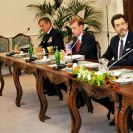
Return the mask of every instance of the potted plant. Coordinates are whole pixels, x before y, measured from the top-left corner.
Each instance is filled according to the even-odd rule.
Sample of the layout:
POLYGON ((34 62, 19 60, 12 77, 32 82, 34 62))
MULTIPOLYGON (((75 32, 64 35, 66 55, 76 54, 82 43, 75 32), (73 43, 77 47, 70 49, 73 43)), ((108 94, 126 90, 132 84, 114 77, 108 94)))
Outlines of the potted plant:
POLYGON ((100 19, 102 15, 102 12, 99 11, 93 7, 93 4, 97 1, 93 0, 69 0, 64 2, 63 0, 54 0, 54 2, 52 5, 49 1, 48 3, 46 0, 42 3, 44 4, 31 4, 26 7, 29 7, 34 9, 37 11, 36 14, 36 18, 40 18, 44 16, 48 16, 49 17, 53 20, 53 24, 55 28, 62 32, 63 36, 69 40, 72 36, 71 30, 69 26, 69 22, 75 17, 77 16, 84 20, 85 26, 85 30, 89 30, 94 33, 96 31, 101 31, 102 27, 102 24, 100 23, 100 19))

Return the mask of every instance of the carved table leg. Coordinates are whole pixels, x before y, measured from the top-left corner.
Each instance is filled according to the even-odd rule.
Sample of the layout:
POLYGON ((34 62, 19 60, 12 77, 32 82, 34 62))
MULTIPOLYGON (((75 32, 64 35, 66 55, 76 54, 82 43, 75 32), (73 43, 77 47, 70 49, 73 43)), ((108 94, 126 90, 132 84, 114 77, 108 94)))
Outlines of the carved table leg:
POLYGON ((4 63, 0 62, 0 80, 1 84, 0 91, 0 96, 2 96, 2 92, 4 87, 4 81, 3 76, 1 71, 2 67, 2 64, 4 63))
POLYGON ((15 100, 16 106, 20 107, 20 103, 22 96, 23 92, 19 79, 20 72, 20 68, 19 68, 17 63, 14 63, 13 68, 14 66, 13 73, 13 77, 16 88, 17 92, 16 101, 15 100))
POLYGON ((40 102, 40 112, 39 117, 40 121, 44 122, 45 120, 45 116, 47 109, 48 105, 47 100, 43 92, 43 73, 40 71, 38 71, 38 74, 36 76, 36 87, 40 102))
POLYGON ((120 129, 121 133, 129 133, 127 122, 128 124, 128 120, 129 110, 130 108, 129 109, 130 105, 131 104, 127 105, 129 104, 125 101, 129 101, 127 99, 127 97, 123 96, 122 105, 122 107, 119 115, 120 129))
POLYGON ((118 94, 114 92, 112 95, 114 100, 115 106, 115 110, 114 114, 115 118, 115 125, 117 133, 120 133, 119 124, 119 117, 120 107, 119 94, 118 94))
POLYGON ((71 133, 78 133, 81 126, 81 118, 76 105, 76 92, 77 90, 76 83, 74 80, 72 84, 72 89, 69 89, 68 87, 67 94, 67 101, 69 109, 71 116, 71 122, 72 120, 71 127, 71 133))

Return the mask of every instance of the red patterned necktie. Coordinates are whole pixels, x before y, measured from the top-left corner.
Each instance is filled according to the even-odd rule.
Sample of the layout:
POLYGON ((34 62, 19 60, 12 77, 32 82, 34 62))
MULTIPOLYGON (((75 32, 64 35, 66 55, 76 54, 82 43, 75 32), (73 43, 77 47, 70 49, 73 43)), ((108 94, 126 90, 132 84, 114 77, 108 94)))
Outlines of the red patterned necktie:
POLYGON ((123 40, 121 38, 120 43, 121 41, 119 53, 119 58, 122 57, 123 53, 123 40))
POLYGON ((76 52, 79 52, 80 48, 80 41, 79 38, 76 44, 76 52))

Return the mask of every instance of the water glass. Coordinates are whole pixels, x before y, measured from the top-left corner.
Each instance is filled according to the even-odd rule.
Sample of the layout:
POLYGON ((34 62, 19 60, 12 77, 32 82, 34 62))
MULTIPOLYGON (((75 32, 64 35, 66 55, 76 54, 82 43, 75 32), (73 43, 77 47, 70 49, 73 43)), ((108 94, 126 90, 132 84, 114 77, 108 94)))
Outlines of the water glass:
POLYGON ((100 58, 102 59, 99 59, 99 64, 98 71, 100 71, 102 73, 106 73, 108 70, 108 66, 107 68, 108 62, 108 60, 104 58, 100 58))
POLYGON ((61 64, 65 64, 65 52, 62 50, 60 53, 60 62, 61 64))
POLYGON ((44 55, 43 48, 42 47, 38 47, 37 50, 37 58, 38 60, 42 60, 44 55))
POLYGON ((48 48, 47 46, 48 53, 51 54, 49 55, 54 54, 54 50, 53 46, 49 46, 48 48))

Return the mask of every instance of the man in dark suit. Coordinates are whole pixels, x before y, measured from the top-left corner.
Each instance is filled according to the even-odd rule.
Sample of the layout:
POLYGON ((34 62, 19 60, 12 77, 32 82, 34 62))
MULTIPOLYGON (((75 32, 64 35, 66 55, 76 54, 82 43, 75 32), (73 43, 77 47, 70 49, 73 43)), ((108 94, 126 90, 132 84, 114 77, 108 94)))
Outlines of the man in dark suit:
MULTIPOLYGON (((57 45, 59 50, 62 49, 64 50, 64 43, 62 34, 57 30, 52 27, 51 21, 48 17, 44 17, 42 18, 38 21, 38 25, 39 24, 41 30, 44 32, 44 35, 42 40, 39 46, 42 46, 45 50, 46 53, 48 53, 52 51, 54 52, 55 50, 55 48, 57 45), (49 46, 51 50, 50 51, 48 50, 49 46)), ((47 78, 45 79, 44 80, 44 89, 46 94, 47 92, 49 96, 56 95, 56 91, 53 83, 50 82, 48 78, 47 78)))
MULTIPOLYGON (((133 32, 129 32, 128 29, 128 24, 126 20, 124 15, 120 14, 116 14, 118 15, 113 16, 111 22, 112 22, 112 26, 113 26, 118 35, 117 35, 113 37, 112 38, 110 42, 110 44, 107 50, 103 56, 101 57, 108 59, 109 61, 109 65, 110 65, 120 58, 123 54, 124 55, 132 49, 133 49, 133 32), (120 54, 121 40, 123 44, 123 49, 122 54, 120 54), (113 56, 114 58, 112 61, 113 56)), ((126 66, 133 66, 133 52, 130 53, 126 56, 116 63, 113 65, 126 66)))
MULTIPOLYGON (((76 46, 73 46, 73 54, 78 54, 85 55, 85 58, 92 59, 97 59, 98 55, 97 57, 97 48, 95 39, 93 34, 88 31, 84 31, 84 24, 83 20, 79 19, 81 18, 75 17, 70 23, 70 27, 72 31, 74 37, 73 40, 73 44, 71 44, 76 46)), ((87 102, 86 102, 88 98, 87 97, 86 93, 82 90, 79 87, 79 92, 78 90, 76 99, 77 105, 79 108, 85 104, 85 102, 88 108, 88 111, 90 107, 89 107, 87 102)))
POLYGON ((45 50, 47 54, 48 52, 48 48, 46 48, 52 46, 55 51, 55 48, 57 45, 59 50, 62 49, 64 50, 64 43, 62 34, 57 30, 52 27, 51 21, 48 17, 44 17, 42 18, 38 21, 38 23, 41 29, 44 33, 43 39, 42 40, 39 46, 42 46, 45 50))
POLYGON ((79 18, 78 17, 74 18, 72 21, 71 19, 70 26, 74 37, 73 40, 73 46, 77 40, 77 43, 73 49, 74 54, 78 54, 85 55, 85 58, 92 59, 97 59, 97 48, 95 39, 93 34, 88 31, 84 31, 84 22, 79 18), (77 46, 78 45, 80 46, 77 46))
MULTIPOLYGON (((128 52, 133 49, 133 33, 128 31, 128 24, 126 19, 124 15, 122 14, 117 14, 113 16, 111 20, 112 25, 115 30, 117 34, 117 35, 111 38, 110 44, 107 50, 103 56, 101 57, 108 59, 109 63, 107 64, 109 65, 113 64, 119 66, 133 66, 133 52, 131 52, 124 57, 125 58, 119 59, 128 52), (118 60, 120 60, 117 63, 113 63, 118 60), (114 58, 113 60, 111 59, 114 58)), ((111 102, 109 98, 106 98, 102 99, 92 99, 95 101, 101 104, 107 108, 110 112, 114 113, 114 103, 112 100, 111 102)), ((114 125, 114 121, 112 121, 111 120, 110 125, 114 125)))

